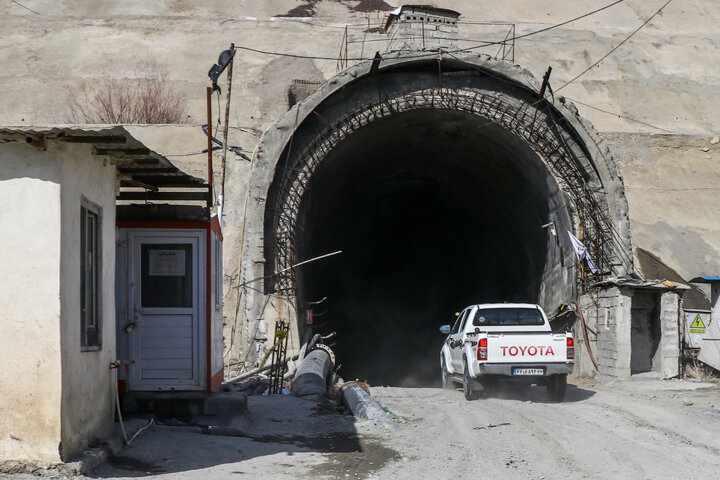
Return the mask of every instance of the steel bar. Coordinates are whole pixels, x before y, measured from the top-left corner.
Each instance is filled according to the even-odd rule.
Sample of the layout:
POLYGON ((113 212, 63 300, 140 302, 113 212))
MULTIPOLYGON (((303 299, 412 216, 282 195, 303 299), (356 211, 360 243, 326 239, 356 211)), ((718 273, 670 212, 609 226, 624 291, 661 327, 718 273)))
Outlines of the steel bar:
MULTIPOLYGON (((517 105, 501 94, 468 90, 457 90, 435 87, 396 97, 387 97, 353 110, 335 122, 326 121, 326 127, 308 146, 289 161, 275 207, 274 224, 274 250, 276 271, 286 272, 277 277, 275 286, 280 292, 294 291, 294 273, 286 268, 293 263, 296 223, 303 195, 317 167, 325 157, 340 141, 371 122, 397 113, 426 108, 444 108, 472 113, 492 123, 498 124, 531 144, 559 186, 574 202, 584 241, 597 262, 601 271, 617 270, 613 257, 621 256, 624 247, 609 218, 607 205, 602 200, 603 189, 598 174, 584 150, 568 143, 572 135, 562 118, 555 120, 547 103, 538 105, 527 103, 517 105)), ((622 264, 632 263, 629 258, 620 258, 622 264)))

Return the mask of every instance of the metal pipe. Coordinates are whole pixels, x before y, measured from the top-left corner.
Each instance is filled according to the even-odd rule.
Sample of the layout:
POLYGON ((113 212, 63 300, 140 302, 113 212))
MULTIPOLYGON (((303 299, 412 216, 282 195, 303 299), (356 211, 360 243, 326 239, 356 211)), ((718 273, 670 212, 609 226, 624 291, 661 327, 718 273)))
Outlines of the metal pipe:
POLYGON ((213 163, 212 144, 212 99, 213 87, 206 87, 207 107, 207 116, 208 132, 207 139, 208 147, 207 145, 208 155, 208 201, 207 199, 208 208, 212 207, 213 203, 213 168, 212 161, 213 163))
MULTIPOLYGON (((221 167, 221 189, 220 194, 221 198, 224 198, 224 193, 226 170, 226 159, 228 144, 228 136, 229 122, 230 108, 231 92, 234 55, 231 58, 227 68, 227 83, 228 81, 225 115, 225 122, 223 136, 223 147, 221 167)), ((235 48, 234 43, 231 43, 230 50, 234 52, 235 48)), ((218 221, 222 224, 222 220, 219 213, 218 221)))
MULTIPOLYGON (((240 382, 251 377, 272 369, 276 365, 270 364, 272 365, 267 365, 262 368, 256 368, 223 382, 223 385, 240 382)), ((299 353, 291 358, 287 359, 285 363, 299 359, 299 353)))
POLYGON ((323 395, 327 392, 328 378, 332 371, 334 362, 330 353, 321 347, 308 353, 297 368, 291 391, 293 396, 323 395))
POLYGON ((379 423, 387 429, 392 430, 398 428, 388 414, 387 410, 375 399, 362 388, 354 382, 347 382, 341 386, 343 402, 356 418, 368 419, 379 423))

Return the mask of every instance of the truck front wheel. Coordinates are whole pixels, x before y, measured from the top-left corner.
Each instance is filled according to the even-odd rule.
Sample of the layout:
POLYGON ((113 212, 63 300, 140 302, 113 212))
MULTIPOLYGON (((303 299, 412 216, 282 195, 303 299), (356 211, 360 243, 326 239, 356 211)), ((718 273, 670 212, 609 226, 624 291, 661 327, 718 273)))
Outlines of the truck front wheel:
POLYGON ((465 398, 469 401, 477 399, 477 393, 475 389, 475 382, 474 378, 470 375, 468 367, 466 362, 464 362, 463 381, 463 391, 465 398))
POLYGON ((553 402, 562 402, 564 398, 566 392, 567 382, 567 374, 556 374, 558 375, 553 375, 548 378, 546 387, 549 400, 553 402))

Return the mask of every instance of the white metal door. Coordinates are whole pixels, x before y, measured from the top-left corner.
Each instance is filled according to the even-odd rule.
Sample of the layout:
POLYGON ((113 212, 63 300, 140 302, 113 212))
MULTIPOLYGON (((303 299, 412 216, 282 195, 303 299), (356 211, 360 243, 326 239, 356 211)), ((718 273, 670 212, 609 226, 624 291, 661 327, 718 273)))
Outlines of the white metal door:
POLYGON ((129 335, 129 348, 135 363, 130 368, 129 386, 131 390, 202 390, 205 384, 204 300, 204 289, 200 287, 205 276, 204 254, 205 242, 204 231, 138 230, 128 232, 129 260, 128 316, 132 330, 129 335))

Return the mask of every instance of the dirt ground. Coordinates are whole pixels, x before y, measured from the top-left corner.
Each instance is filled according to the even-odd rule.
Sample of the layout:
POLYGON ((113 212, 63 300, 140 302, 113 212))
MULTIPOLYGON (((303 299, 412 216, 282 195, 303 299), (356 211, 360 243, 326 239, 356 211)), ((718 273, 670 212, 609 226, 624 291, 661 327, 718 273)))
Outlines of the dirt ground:
MULTIPOLYGON (((291 479, 310 478, 395 479, 480 479, 484 478, 537 479, 575 478, 604 479, 686 479, 715 478, 720 468, 720 391, 717 384, 687 381, 637 378, 605 384, 576 379, 569 386, 565 403, 547 403, 544 388, 516 386, 485 393, 477 400, 467 403, 460 390, 450 391, 433 388, 374 387, 372 392, 386 407, 398 428, 390 431, 369 421, 357 421, 328 402, 282 396, 249 398, 250 416, 232 429, 208 429, 183 425, 154 425, 87 477, 105 479, 140 478, 156 479, 233 478, 291 479)), ((30 480, 33 475, 10 475, 9 480, 30 480)), ((42 476, 62 478, 57 472, 45 471, 42 476)), ((144 424, 139 419, 131 424, 130 430, 144 424)))

